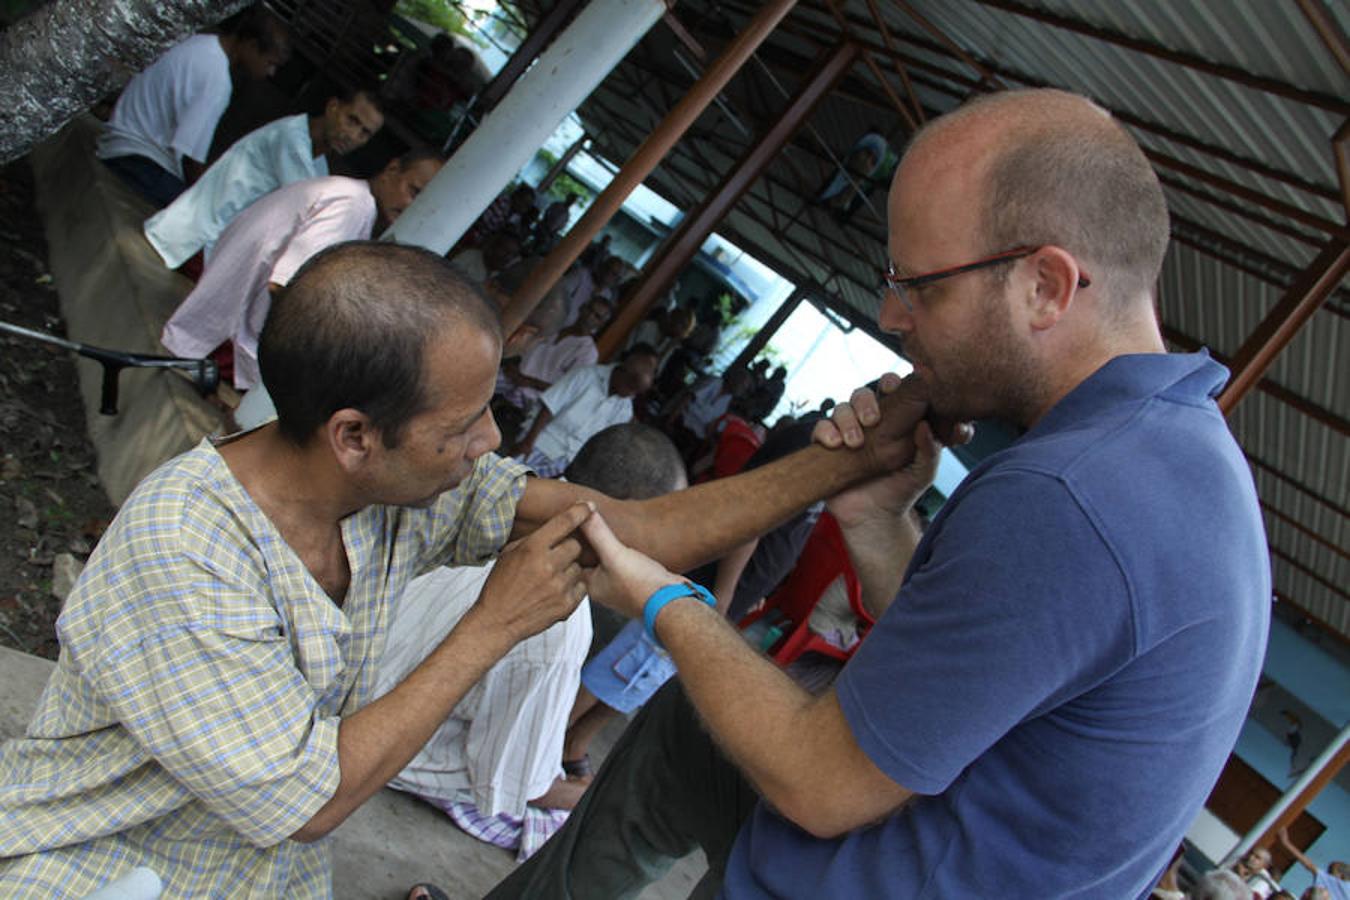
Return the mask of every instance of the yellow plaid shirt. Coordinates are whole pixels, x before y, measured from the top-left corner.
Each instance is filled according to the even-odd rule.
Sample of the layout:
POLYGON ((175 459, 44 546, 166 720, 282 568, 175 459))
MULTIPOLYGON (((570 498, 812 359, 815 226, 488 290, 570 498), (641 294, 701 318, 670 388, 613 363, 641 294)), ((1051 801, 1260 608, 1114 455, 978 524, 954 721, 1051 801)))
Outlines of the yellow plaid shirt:
POLYGON ((525 467, 491 455, 479 459, 470 478, 427 510, 370 506, 341 523, 352 579, 341 609, 330 600, 232 474, 209 441, 149 475, 127 502, 99 544, 57 624, 62 652, 25 737, 0 747, 0 897, 80 897, 140 864, 164 878, 167 898, 304 898, 332 896, 329 840, 303 844, 288 840, 335 792, 339 779, 337 736, 339 720, 368 702, 393 603, 412 576, 435 564, 478 564, 495 555, 507 539, 524 485, 525 467))

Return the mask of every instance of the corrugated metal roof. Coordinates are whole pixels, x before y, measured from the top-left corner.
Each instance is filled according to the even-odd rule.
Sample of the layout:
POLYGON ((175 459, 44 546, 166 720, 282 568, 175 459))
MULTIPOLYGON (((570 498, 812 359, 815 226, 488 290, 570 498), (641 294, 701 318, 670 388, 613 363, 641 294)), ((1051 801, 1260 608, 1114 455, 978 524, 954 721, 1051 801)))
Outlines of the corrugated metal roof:
MULTIPOLYGON (((993 68, 1005 85, 1049 84, 1089 95, 1116 113, 1155 158, 1174 217, 1176 236, 1159 285, 1160 317, 1171 335, 1233 357, 1329 238, 1345 239, 1346 216, 1330 140, 1350 112, 1350 80, 1295 4, 1252 0, 1176 3, 1159 0, 910 0, 910 5, 979 64, 993 68), (1230 70, 1283 83, 1278 93, 1144 52, 1129 42, 1141 42, 1230 70), (1042 13, 1063 18, 1072 28, 1037 20, 1042 13), (1109 32, 1099 37, 1074 30, 1080 26, 1109 32), (1265 206, 1242 191, 1270 198, 1265 206)), ((1350 360, 1350 291, 1343 288, 1302 330, 1229 420, 1250 458, 1269 526, 1277 591, 1309 613, 1350 637, 1350 550, 1350 360)), ((884 222, 866 212, 839 223, 809 201, 860 134, 877 125, 901 145, 906 127, 861 60, 718 228, 791 277, 815 281, 861 317, 875 317, 880 266, 884 263, 884 222)), ((660 25, 580 110, 615 162, 622 162, 694 79, 672 57, 678 42, 660 25)), ((756 133, 776 117, 821 52, 843 37, 827 0, 803 0, 722 95, 745 126, 756 133)), ((896 4, 879 4, 920 101, 931 114, 950 109, 975 90, 980 75, 896 4)), ((712 109, 648 183, 675 201, 696 203, 752 142, 723 113, 712 109)), ((713 56, 758 6, 756 0, 682 0, 674 13, 713 56)), ((865 0, 836 0, 853 37, 871 49, 895 92, 904 93, 865 0)), ((1326 7, 1344 31, 1350 28, 1350 3, 1326 7)), ((884 190, 877 189, 871 200, 884 213, 884 190)))

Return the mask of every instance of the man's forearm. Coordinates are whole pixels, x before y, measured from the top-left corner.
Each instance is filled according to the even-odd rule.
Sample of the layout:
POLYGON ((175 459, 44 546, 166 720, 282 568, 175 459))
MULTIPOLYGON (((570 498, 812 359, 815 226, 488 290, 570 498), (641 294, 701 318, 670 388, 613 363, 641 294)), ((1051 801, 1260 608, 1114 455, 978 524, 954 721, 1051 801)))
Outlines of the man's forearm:
POLYGON ((841 527, 850 560, 859 579, 863 604, 875 618, 879 618, 893 601, 900 587, 906 570, 922 535, 916 514, 912 510, 884 524, 872 523, 867 526, 841 527))
POLYGON ((513 641, 498 629, 479 628, 472 608, 430 655, 407 678, 387 694, 342 721, 338 733, 338 753, 341 778, 336 793, 291 839, 304 842, 316 840, 327 834, 401 771, 480 678, 513 646, 513 641))
POLYGON ((813 446, 755 470, 645 501, 618 501, 579 486, 531 478, 518 509, 514 537, 520 537, 558 510, 581 498, 595 503, 622 542, 663 563, 671 571, 689 571, 770 530, 813 503, 872 476, 890 463, 867 450, 825 449, 813 446))
POLYGON ((728 623, 703 604, 681 599, 667 606, 658 619, 657 633, 677 663, 680 678, 692 702, 715 739, 767 801, 793 822, 819 836, 834 836, 896 809, 910 794, 880 773, 857 745, 832 692, 816 698, 801 688, 773 663, 753 650, 728 623))
POLYGON ((523 457, 531 451, 538 436, 554 416, 547 406, 541 405, 539 411, 533 424, 523 439, 512 449, 515 454, 523 457))

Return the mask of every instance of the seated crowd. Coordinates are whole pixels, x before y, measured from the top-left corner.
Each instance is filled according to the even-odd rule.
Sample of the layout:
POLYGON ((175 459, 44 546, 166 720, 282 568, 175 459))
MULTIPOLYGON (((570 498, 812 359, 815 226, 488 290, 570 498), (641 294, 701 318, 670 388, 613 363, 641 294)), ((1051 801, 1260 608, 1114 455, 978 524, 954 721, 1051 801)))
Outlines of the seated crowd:
POLYGON ((503 334, 502 310, 567 226, 571 197, 544 206, 528 184, 503 192, 447 257, 372 239, 404 211, 442 167, 439 155, 413 149, 364 179, 329 174, 328 161, 363 146, 384 124, 381 92, 358 90, 250 132, 202 171, 233 71, 261 78, 287 56, 285 28, 258 7, 220 33, 189 38, 131 81, 118 102, 97 155, 157 207, 143 231, 166 265, 200 276, 161 334, 175 356, 217 357, 242 397, 233 434, 214 436, 147 476, 102 539, 57 623, 62 654, 25 737, 0 748, 0 895, 79 898, 142 865, 156 871, 169 897, 331 895, 330 833, 385 784, 425 799, 466 832, 526 859, 493 897, 627 897, 698 846, 710 864, 697 896, 1144 896, 1154 886, 1231 749, 1259 671, 1270 591, 1261 524, 1248 472, 1211 399, 1225 375, 1208 357, 1165 354, 1150 298, 1168 236, 1162 193, 1137 145, 1091 102, 1049 90, 996 94, 929 124, 904 156, 890 194, 894 271, 879 323, 902 336, 919 374, 885 378, 833 411, 764 425, 783 401, 788 371, 764 361, 711 371, 717 324, 674 302, 654 310, 610 361, 596 343, 624 302, 633 267, 597 242, 514 331, 503 334), (805 691, 733 628, 792 578, 798 557, 829 559, 821 585, 830 632, 843 665, 805 691), (1012 449, 978 469, 928 527, 914 509, 935 475, 940 445, 968 439, 966 421, 992 414, 1030 429, 1012 449), (906 280, 1012 247, 998 269, 919 289, 906 280), (606 723, 645 707, 596 772, 588 749, 606 723), (1010 198, 1006 222, 979 201, 987 182, 1010 198))

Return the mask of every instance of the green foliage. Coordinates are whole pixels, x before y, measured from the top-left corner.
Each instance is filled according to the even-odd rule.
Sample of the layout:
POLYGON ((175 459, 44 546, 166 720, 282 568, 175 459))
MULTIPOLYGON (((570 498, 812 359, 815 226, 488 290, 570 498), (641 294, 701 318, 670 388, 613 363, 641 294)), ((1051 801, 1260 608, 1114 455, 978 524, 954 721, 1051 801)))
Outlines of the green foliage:
POLYGON ((470 39, 475 37, 467 17, 457 4, 444 0, 399 0, 394 10, 397 14, 429 24, 451 34, 457 34, 470 39))
POLYGON ((584 184, 571 176, 564 172, 559 174, 550 186, 547 195, 557 200, 565 200, 568 194, 576 194, 578 199, 577 203, 582 207, 587 206, 595 196, 593 191, 584 184))

